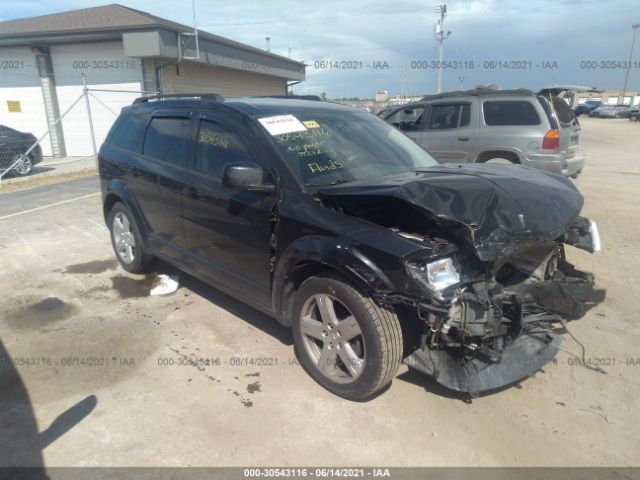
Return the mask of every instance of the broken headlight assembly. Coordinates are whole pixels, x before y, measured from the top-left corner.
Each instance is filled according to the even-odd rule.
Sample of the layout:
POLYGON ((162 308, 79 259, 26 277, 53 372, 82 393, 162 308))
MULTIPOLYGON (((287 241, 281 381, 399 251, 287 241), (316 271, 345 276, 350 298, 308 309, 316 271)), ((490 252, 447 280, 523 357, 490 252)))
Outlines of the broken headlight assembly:
POLYGON ((583 217, 578 217, 569 228, 565 234, 564 239, 565 243, 569 244, 592 253, 600 251, 601 247, 600 235, 596 223, 593 221, 583 217))
POLYGON ((443 298, 443 292, 448 288, 458 284, 460 281, 460 276, 451 257, 430 261, 428 259, 410 260, 405 262, 405 268, 411 277, 428 290, 436 295, 439 299, 443 298))

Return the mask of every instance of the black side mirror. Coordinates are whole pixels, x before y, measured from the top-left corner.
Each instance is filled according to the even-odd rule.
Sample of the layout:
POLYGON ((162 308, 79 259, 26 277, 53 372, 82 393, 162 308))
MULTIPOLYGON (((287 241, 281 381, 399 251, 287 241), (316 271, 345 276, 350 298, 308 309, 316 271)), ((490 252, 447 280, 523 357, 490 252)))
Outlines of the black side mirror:
POLYGON ((264 184, 264 171, 262 167, 255 163, 251 162, 245 162, 228 165, 224 168, 222 180, 223 186, 241 191, 245 191, 264 192, 269 193, 275 191, 275 184, 264 184))

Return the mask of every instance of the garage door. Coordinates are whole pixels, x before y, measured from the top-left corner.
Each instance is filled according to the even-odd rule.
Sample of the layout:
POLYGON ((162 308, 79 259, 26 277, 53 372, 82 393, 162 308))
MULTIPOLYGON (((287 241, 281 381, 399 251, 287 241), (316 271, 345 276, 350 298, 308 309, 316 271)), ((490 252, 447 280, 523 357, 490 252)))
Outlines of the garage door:
MULTIPOLYGON (((0 48, 0 124, 4 125, 17 130, 31 133, 38 137, 44 134, 47 130, 46 114, 44 109, 43 96, 35 58, 30 49, 26 47, 14 48, 0 48)), ((45 141, 42 146, 44 155, 51 156, 51 146, 49 141, 45 141)))
MULTIPOLYGON (((99 92, 93 93, 100 101, 90 97, 93 122, 97 146, 99 148, 122 107, 128 105, 141 94, 143 79, 140 59, 125 57, 122 42, 98 42, 91 43, 50 47, 56 82, 57 95, 61 114, 83 93, 81 74, 85 74, 90 89, 131 91, 136 93, 127 93, 115 92, 111 93, 99 92)), ((63 126, 67 156, 83 156, 93 154, 87 117, 86 106, 80 104, 63 119, 63 126)))
POLYGON ((162 80, 163 88, 166 93, 195 92, 215 92, 227 97, 236 96, 286 95, 286 79, 259 74, 203 65, 188 61, 182 63, 178 73, 175 66, 166 66, 162 73, 162 80))

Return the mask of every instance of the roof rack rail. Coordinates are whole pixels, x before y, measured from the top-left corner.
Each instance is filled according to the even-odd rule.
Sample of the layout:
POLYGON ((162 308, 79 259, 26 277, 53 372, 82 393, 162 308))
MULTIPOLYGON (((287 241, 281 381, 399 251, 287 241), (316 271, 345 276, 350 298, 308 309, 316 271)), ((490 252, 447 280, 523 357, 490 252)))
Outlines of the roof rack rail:
POLYGON ((256 96, 252 98, 265 98, 286 99, 292 99, 305 100, 320 101, 322 100, 320 96, 314 95, 295 95, 276 95, 256 96))
POLYGON ((178 98, 198 98, 203 100, 207 100, 217 102, 223 102, 225 98, 221 95, 216 93, 167 93, 165 94, 161 94, 143 97, 139 97, 134 100, 133 104, 144 103, 151 101, 178 98))

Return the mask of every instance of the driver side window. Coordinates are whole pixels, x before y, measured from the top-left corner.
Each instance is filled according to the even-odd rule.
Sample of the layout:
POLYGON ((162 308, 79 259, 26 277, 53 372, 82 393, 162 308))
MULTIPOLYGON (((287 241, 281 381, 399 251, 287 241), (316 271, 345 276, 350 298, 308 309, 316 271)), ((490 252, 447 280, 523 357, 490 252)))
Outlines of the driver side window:
POLYGON ((250 154, 243 143, 238 139, 236 135, 216 123, 205 120, 201 120, 198 135, 196 157, 195 170, 217 178, 221 178, 224 167, 229 164, 237 163, 251 160, 250 154))
POLYGON ((425 111, 425 107, 414 107, 401 109, 390 116, 386 120, 400 130, 405 131, 419 131, 421 123, 425 111))

